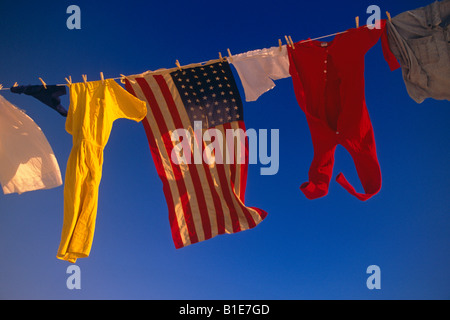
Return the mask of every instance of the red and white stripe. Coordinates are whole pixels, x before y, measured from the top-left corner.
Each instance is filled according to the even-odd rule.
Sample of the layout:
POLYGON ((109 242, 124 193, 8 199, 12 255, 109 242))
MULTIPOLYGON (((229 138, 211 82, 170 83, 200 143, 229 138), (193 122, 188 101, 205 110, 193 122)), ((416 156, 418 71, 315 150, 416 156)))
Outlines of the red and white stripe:
MULTIPOLYGON (((193 129, 186 111, 172 78, 168 72, 162 72, 133 77, 133 81, 126 80, 125 88, 132 94, 143 101, 147 101, 148 111, 146 118, 142 121, 145 129, 152 155, 158 174, 162 181, 164 194, 167 202, 172 236, 176 249, 198 242, 203 241, 224 233, 233 233, 253 228, 265 218, 267 213, 261 209, 245 206, 244 199, 246 186, 248 163, 248 142, 245 136, 239 135, 234 141, 234 156, 234 163, 208 164, 203 161, 199 164, 176 164, 171 161, 171 154, 175 144, 171 139, 171 134, 175 129, 186 128, 192 133, 193 129), (238 147, 245 153, 245 163, 238 164, 238 147)), ((222 132, 226 144, 226 129, 241 129, 245 131, 244 121, 235 121, 214 127, 222 132)), ((206 144, 202 142, 202 155, 206 144)))

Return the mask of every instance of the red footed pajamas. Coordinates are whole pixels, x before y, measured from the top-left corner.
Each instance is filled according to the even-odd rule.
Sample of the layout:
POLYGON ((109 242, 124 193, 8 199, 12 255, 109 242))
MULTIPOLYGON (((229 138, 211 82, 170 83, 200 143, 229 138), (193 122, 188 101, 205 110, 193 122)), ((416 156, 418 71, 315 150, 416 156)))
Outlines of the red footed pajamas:
POLYGON ((363 201, 368 199, 377 193, 381 187, 381 172, 377 156, 373 129, 366 106, 364 88, 364 55, 382 37, 383 56, 393 70, 399 66, 388 46, 385 28, 385 20, 381 20, 381 29, 370 29, 365 26, 339 34, 331 42, 311 41, 295 43, 295 48, 288 47, 291 75, 297 100, 306 117, 311 134, 314 151, 314 156, 309 171, 309 181, 302 184, 300 189, 309 200, 327 195, 333 169, 335 148, 340 143, 349 153, 354 161, 358 176, 364 189, 364 193, 358 193, 341 172, 337 175, 336 180, 342 186, 352 195, 363 201))

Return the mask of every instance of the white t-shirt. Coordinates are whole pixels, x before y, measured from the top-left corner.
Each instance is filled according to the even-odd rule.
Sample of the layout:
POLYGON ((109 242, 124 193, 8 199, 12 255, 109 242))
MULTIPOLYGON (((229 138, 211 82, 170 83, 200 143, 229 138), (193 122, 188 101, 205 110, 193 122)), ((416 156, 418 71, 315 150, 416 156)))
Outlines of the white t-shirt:
POLYGON ((234 65, 243 85, 246 99, 246 101, 255 101, 264 93, 274 88, 275 86, 274 80, 290 77, 289 70, 289 62, 286 45, 283 45, 280 51, 280 47, 273 47, 266 49, 260 49, 232 56, 229 62, 234 65))

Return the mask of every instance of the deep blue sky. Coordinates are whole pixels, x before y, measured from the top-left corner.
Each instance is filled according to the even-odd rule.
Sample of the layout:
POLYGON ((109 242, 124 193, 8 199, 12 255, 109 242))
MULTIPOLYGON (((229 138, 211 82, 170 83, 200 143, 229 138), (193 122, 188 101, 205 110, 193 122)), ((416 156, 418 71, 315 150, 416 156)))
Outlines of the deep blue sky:
MULTIPOLYGON (((128 120, 116 120, 106 149, 95 237, 90 257, 78 260, 76 264, 81 268, 81 290, 67 290, 66 285, 68 262, 56 259, 63 218, 63 187, 17 195, 0 195, 0 299, 450 299, 450 235, 449 102, 429 99, 418 105, 407 95, 400 70, 389 72, 379 43, 366 54, 366 99, 374 130, 383 179, 382 191, 367 202, 361 202, 350 195, 333 180, 340 171, 361 191, 351 157, 342 147, 338 147, 330 191, 326 197, 312 201, 305 198, 298 186, 306 180, 313 153, 310 134, 305 118, 296 101, 290 78, 277 81, 275 88, 252 103, 244 103, 246 128, 280 129, 280 170, 275 176, 260 176, 260 165, 250 165, 246 196, 246 204, 267 210, 269 217, 254 229, 232 235, 225 235, 178 250, 174 249, 169 227, 167 208, 160 181, 155 170, 142 125, 128 120), (381 290, 368 290, 366 268, 374 264, 381 268, 381 290)), ((107 78, 175 66, 176 58, 183 65, 217 58, 219 50, 225 56, 229 47, 233 54, 274 46, 288 34, 296 41, 354 28, 354 16, 360 16, 362 26, 367 19, 366 8, 373 3, 393 15, 428 4, 432 0, 372 1, 203 1, 44 1, 0 1, 0 83, 7 87, 13 84, 40 84, 38 76, 50 84, 61 84, 70 74, 74 82, 82 81, 81 74, 87 74, 89 80, 99 80, 101 70, 107 78), (81 7, 81 30, 68 30, 66 8, 73 3, 81 7)), ((64 129, 64 118, 33 98, 0 91, 5 98, 26 111, 42 129, 53 148, 64 178, 66 164, 72 145, 71 137, 64 129)), ((69 100, 67 95, 62 100, 67 107, 69 100)))

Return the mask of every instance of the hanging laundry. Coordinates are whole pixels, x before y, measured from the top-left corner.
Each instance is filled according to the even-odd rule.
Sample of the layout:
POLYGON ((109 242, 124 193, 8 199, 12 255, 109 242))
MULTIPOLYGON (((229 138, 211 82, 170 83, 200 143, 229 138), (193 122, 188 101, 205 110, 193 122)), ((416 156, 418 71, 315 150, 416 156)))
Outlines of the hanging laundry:
POLYGON ((436 1, 424 7, 402 13, 394 17, 387 23, 389 44, 392 51, 400 62, 404 81, 409 96, 418 103, 422 103, 427 98, 432 98, 438 100, 450 100, 450 0, 436 1))
POLYGON ((364 55, 378 40, 381 35, 384 55, 391 68, 395 68, 398 64, 393 55, 389 50, 385 30, 385 21, 381 20, 381 29, 369 29, 365 27, 361 27, 339 34, 330 42, 323 42, 315 40, 295 43, 295 49, 288 47, 290 63, 290 71, 293 81, 296 98, 301 108, 304 112, 310 129, 314 151, 314 157, 309 172, 309 181, 302 184, 300 188, 308 199, 313 199, 324 196, 328 193, 328 189, 333 169, 335 148, 339 144, 345 147, 353 159, 365 193, 357 193, 341 172, 335 179, 351 194, 361 200, 367 200, 378 192, 381 187, 381 172, 377 158, 373 129, 366 106, 364 88, 364 55))
POLYGON ((102 174, 103 152, 109 138, 113 123, 116 119, 123 118, 133 120, 137 122, 141 121, 146 114, 146 104, 130 94, 112 79, 108 79, 103 81, 98 81, 83 83, 75 83, 70 85, 70 104, 68 116, 66 122, 66 131, 73 136, 73 146, 68 160, 65 179, 64 196, 64 218, 60 245, 57 254, 57 258, 71 262, 75 262, 78 258, 89 256, 94 234, 98 203, 98 190, 102 174))
POLYGON ((287 53, 286 45, 283 46, 270 48, 251 51, 245 53, 234 55, 229 59, 230 64, 234 65, 243 85, 246 101, 255 101, 264 93, 274 88, 275 84, 273 80, 277 80, 290 77, 289 70, 289 61, 287 53))
POLYGON ((248 164, 248 142, 244 134, 245 127, 242 102, 229 63, 216 60, 203 64, 193 64, 180 69, 160 70, 127 77, 125 88, 140 99, 147 101, 149 106, 147 116, 143 121, 154 162, 162 184, 168 207, 172 238, 177 249, 195 243, 226 233, 234 233, 256 227, 268 214, 263 210, 245 205, 245 194, 248 164), (178 129, 191 133, 186 147, 183 151, 191 160, 177 163, 172 159, 177 150, 173 135, 178 129), (206 162, 205 157, 212 143, 205 145, 205 136, 209 136, 207 140, 216 142, 215 161, 206 162), (237 131, 236 137, 228 144, 225 138, 226 130, 237 131), (195 160, 196 149, 200 154, 200 161, 195 160), (210 138, 213 133, 215 138, 210 138))
POLYGON ((62 185, 62 180, 59 165, 52 149, 48 141, 42 131, 38 126, 31 118, 0 95, 0 183, 5 194, 16 193, 20 194, 25 192, 37 190, 54 188, 62 185))
POLYGON ((61 104, 60 96, 67 94, 66 93, 66 85, 46 85, 46 89, 43 85, 28 85, 26 86, 19 86, 11 87, 10 90, 11 92, 19 94, 24 94, 32 96, 45 104, 55 110, 60 114, 65 117, 67 116, 67 111, 61 104))

